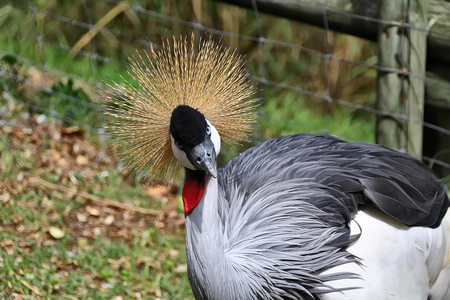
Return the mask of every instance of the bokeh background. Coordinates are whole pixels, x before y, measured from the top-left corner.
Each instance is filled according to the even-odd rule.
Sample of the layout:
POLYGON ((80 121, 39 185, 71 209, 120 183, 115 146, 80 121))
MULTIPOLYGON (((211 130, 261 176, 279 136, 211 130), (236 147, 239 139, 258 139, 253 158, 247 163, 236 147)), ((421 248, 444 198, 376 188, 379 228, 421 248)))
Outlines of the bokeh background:
POLYGON ((104 81, 127 79, 126 58, 159 45, 163 39, 194 33, 198 36, 210 37, 238 49, 245 57, 252 79, 258 87, 260 102, 258 130, 254 134, 254 142, 237 148, 225 147, 220 159, 221 164, 252 145, 273 137, 300 132, 331 134, 349 141, 382 142, 423 159, 446 182, 450 182, 450 90, 447 53, 450 47, 449 20, 450 3, 444 0, 348 1, 302 1, 238 0, 218 1, 196 0, 137 0, 133 1, 93 0, 64 1, 60 0, 0 1, 0 177, 0 298, 20 298, 30 297, 126 299, 131 298, 192 299, 187 279, 184 246, 183 216, 179 196, 179 181, 160 188, 151 187, 141 178, 123 171, 114 154, 108 149, 108 136, 104 134, 101 95, 106 88, 104 81), (381 131, 379 124, 387 120, 390 127, 381 131), (421 146, 409 147, 417 137, 421 146), (392 12, 388 8, 393 2, 398 6, 392 12), (409 114, 414 109, 419 111, 419 117, 409 114), (386 85, 385 76, 392 85, 386 85))

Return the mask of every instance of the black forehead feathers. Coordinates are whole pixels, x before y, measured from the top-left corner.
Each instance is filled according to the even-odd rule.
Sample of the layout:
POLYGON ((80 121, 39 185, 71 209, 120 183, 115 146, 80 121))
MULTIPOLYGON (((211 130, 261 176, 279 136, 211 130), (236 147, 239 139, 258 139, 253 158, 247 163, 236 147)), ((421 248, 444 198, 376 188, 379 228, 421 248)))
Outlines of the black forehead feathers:
POLYGON ((175 140, 187 146, 192 147, 197 145, 201 143, 205 140, 205 134, 207 126, 207 123, 204 115, 197 110, 186 105, 181 105, 176 107, 172 113, 170 124, 170 133, 175 140))

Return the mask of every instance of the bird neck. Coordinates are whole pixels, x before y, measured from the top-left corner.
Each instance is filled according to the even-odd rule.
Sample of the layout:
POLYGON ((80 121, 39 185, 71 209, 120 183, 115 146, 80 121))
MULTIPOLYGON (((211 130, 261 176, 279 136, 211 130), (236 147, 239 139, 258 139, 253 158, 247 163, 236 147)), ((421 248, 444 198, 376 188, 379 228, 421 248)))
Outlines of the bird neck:
MULTIPOLYGON (((226 267, 226 263, 223 236, 224 232, 223 225, 220 216, 220 203, 218 185, 218 179, 208 175, 206 181, 206 185, 204 193, 197 206, 188 214, 186 214, 186 250, 188 265, 188 275, 194 294, 197 299, 221 299, 210 295, 207 286, 213 286, 219 282, 212 280, 216 276, 224 277, 218 274, 225 271, 226 267)), ((222 288, 217 287, 219 291, 222 288)))
POLYGON ((186 215, 186 223, 191 224, 196 231, 201 232, 205 229, 209 229, 212 224, 220 224, 218 196, 218 180, 202 171, 193 171, 186 168, 186 178, 183 190, 183 196, 184 208, 186 215))

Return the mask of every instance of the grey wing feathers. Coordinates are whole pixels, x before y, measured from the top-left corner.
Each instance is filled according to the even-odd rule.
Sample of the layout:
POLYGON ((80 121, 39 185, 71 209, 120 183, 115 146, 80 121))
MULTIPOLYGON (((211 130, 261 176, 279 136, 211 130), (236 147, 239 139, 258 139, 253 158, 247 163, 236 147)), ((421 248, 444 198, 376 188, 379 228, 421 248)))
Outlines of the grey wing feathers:
MULTIPOLYGON (((409 156, 375 145, 360 143, 347 143, 333 137, 307 134, 300 134, 267 141, 258 146, 248 150, 219 169, 219 214, 223 223, 225 252, 230 266, 227 270, 230 278, 242 278, 253 279, 238 281, 249 285, 253 292, 252 299, 318 299, 317 295, 337 290, 327 284, 334 280, 356 278, 354 273, 334 273, 326 275, 325 271, 334 266, 349 263, 359 263, 359 258, 353 256, 345 249, 360 236, 350 234, 349 223, 362 205, 373 204, 392 217, 408 225, 438 226, 449 204, 444 187, 428 168, 409 156)), ((237 297, 244 300, 249 297, 237 297)))
POLYGON ((240 189, 250 194, 272 180, 285 181, 295 178, 302 178, 304 182, 319 185, 337 200, 330 203, 330 197, 325 200, 315 199, 313 204, 336 218, 343 218, 348 222, 357 212, 358 206, 372 203, 388 215, 409 226, 417 226, 438 227, 450 204, 444 186, 429 168, 419 161, 409 156, 381 146, 365 143, 349 143, 330 136, 307 134, 297 134, 267 141, 256 147, 250 149, 223 166, 220 171, 220 186, 227 187, 232 182, 239 182, 240 189))

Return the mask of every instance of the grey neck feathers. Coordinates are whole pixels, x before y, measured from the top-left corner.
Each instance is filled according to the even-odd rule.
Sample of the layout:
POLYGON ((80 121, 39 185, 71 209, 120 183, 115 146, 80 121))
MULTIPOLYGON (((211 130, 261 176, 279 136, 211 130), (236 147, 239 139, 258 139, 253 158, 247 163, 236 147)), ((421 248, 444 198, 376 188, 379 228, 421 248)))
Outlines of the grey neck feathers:
POLYGON ((198 205, 190 214, 186 216, 186 234, 187 258, 189 267, 188 274, 194 294, 197 299, 219 299, 219 295, 209 295, 213 290, 216 294, 221 288, 216 285, 222 285, 221 281, 223 278, 224 274, 220 274, 225 270, 225 248, 223 242, 224 229, 219 214, 218 180, 208 175, 206 191, 198 205))

